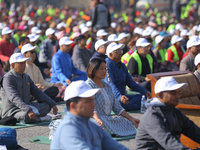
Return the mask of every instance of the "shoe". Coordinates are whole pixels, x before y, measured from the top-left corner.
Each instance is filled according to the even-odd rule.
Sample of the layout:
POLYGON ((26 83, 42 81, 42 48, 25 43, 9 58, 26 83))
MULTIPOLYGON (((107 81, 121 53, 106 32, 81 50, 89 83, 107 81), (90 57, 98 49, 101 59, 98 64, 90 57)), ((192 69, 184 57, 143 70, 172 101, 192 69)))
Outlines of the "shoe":
POLYGON ((59 113, 58 112, 55 116, 51 110, 47 115, 51 116, 52 118, 52 120, 54 120, 62 118, 62 115, 59 113))
POLYGON ((47 115, 43 117, 40 117, 41 122, 45 121, 49 121, 53 118, 51 116, 47 115))

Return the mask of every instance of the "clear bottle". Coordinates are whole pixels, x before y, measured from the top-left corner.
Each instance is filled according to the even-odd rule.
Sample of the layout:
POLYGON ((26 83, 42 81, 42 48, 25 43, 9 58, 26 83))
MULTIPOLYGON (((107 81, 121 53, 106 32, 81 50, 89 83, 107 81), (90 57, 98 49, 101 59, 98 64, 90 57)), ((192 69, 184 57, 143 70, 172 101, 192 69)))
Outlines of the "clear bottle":
POLYGON ((145 95, 143 95, 141 101, 141 110, 140 110, 142 114, 144 114, 146 110, 146 105, 145 107, 146 99, 145 95))

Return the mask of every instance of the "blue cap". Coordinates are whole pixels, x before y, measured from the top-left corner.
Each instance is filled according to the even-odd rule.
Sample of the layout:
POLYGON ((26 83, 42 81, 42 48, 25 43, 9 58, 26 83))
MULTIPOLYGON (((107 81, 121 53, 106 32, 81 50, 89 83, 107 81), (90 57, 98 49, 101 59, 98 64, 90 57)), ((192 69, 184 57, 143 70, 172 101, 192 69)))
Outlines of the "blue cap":
POLYGON ((159 35, 162 36, 166 36, 164 37, 170 36, 167 32, 163 31, 161 31, 159 35))

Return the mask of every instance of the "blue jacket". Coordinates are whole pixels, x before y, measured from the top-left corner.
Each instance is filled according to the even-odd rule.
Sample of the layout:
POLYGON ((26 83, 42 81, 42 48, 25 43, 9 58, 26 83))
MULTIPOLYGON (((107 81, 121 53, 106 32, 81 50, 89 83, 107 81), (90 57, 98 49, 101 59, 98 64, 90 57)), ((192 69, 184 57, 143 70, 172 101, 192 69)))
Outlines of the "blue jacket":
POLYGON ((95 58, 100 58, 104 60, 107 58, 107 55, 102 54, 96 51, 93 55, 91 59, 91 60, 95 58))
POLYGON ((50 150, 127 150, 129 149, 120 144, 115 140, 113 140, 109 134, 99 126, 93 122, 89 119, 84 117, 78 116, 69 112, 66 113, 68 114, 64 116, 64 118, 59 125, 54 135, 53 139, 51 143, 50 150))
POLYGON ((120 61, 118 64, 109 58, 106 58, 107 70, 107 74, 104 80, 106 82, 110 85, 112 89, 114 94, 118 101, 120 101, 121 96, 126 94, 126 85, 131 89, 135 91, 139 92, 144 95, 146 95, 147 91, 145 88, 139 85, 134 81, 133 80, 126 67, 125 64, 124 64, 120 61))
POLYGON ((86 75, 86 73, 79 70, 75 67, 72 61, 71 57, 68 53, 64 52, 63 52, 59 50, 53 57, 52 60, 52 73, 51 82, 55 83, 62 82, 63 85, 66 86, 67 86, 66 79, 70 79, 71 81, 72 75, 73 74, 78 76, 85 75, 86 75))

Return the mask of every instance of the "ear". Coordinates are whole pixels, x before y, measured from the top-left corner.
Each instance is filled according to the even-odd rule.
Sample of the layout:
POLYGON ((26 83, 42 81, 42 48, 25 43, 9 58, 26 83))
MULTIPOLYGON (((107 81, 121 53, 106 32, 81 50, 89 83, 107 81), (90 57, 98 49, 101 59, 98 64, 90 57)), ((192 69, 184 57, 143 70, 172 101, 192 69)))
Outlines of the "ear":
POLYGON ((159 93, 158 94, 159 98, 163 99, 164 94, 163 96, 163 94, 165 93, 161 92, 159 93))
POLYGON ((76 109, 76 103, 72 102, 70 104, 70 109, 76 109))
POLYGON ((14 68, 14 63, 11 64, 12 68, 14 68))

